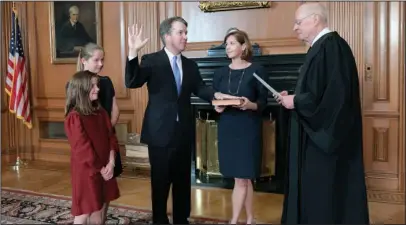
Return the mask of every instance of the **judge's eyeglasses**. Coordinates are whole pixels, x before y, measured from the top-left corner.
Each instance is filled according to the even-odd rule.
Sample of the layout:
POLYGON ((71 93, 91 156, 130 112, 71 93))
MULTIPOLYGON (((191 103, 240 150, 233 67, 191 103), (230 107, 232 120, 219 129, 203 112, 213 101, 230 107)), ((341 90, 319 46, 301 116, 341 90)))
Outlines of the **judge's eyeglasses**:
POLYGON ((311 14, 306 16, 298 20, 295 20, 295 24, 299 26, 301 25, 302 21, 311 16, 315 15, 317 14, 313 13, 311 14))

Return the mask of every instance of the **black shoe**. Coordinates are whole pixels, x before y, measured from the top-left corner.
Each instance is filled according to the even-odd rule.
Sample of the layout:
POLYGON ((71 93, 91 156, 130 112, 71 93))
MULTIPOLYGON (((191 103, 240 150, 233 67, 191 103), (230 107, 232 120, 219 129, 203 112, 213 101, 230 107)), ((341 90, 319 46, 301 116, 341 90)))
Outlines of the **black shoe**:
POLYGON ((166 219, 164 219, 162 220, 152 221, 152 224, 170 224, 169 219, 164 220, 166 219))

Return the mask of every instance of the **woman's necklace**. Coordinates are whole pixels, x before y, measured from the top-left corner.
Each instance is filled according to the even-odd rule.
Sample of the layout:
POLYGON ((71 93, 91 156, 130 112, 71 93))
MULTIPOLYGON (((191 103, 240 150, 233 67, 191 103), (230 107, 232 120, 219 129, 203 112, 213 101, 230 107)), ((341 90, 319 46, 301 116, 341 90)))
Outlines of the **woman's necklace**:
POLYGON ((229 71, 228 87, 228 92, 232 95, 237 95, 239 91, 240 87, 240 86, 242 82, 243 76, 244 78, 245 68, 243 71, 238 84, 237 91, 233 93, 232 91, 231 93, 231 87, 230 89, 231 83, 231 67, 229 71))

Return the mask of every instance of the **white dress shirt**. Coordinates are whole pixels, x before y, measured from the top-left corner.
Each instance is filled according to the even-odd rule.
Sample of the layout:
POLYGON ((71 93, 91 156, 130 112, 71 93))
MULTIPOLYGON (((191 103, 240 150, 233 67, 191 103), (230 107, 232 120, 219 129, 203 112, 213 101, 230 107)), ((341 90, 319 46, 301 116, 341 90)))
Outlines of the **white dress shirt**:
MULTIPOLYGON (((182 84, 183 78, 183 72, 182 65, 181 54, 178 54, 177 57, 177 62, 176 62, 178 66, 180 73, 180 78, 182 84)), ((173 66, 172 59, 173 61, 174 54, 172 53, 165 47, 164 50, 166 53, 169 59, 170 64, 172 68, 172 70, 174 69, 173 66)))
MULTIPOLYGON (((180 78, 182 84, 183 78, 183 70, 182 65, 181 54, 178 54, 177 60, 177 64, 180 72, 180 78)), ((165 47, 164 50, 166 53, 169 59, 169 61, 173 72, 173 66, 172 62, 174 54, 172 53, 165 47)), ((133 56, 128 56, 129 61, 130 61, 136 57, 133 56)))
POLYGON ((315 42, 319 39, 324 35, 328 33, 333 32, 327 27, 325 28, 316 36, 311 44, 311 46, 313 46, 315 42))

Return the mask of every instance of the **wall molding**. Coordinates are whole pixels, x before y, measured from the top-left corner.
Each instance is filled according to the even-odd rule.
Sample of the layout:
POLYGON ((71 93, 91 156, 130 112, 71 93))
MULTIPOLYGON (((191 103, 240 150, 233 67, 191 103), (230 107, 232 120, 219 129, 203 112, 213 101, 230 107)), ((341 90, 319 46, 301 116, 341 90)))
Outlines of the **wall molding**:
POLYGON ((400 204, 404 204, 405 202, 405 195, 404 193, 396 192, 388 192, 373 190, 369 190, 367 193, 368 201, 373 202, 389 203, 400 204))
MULTIPOLYGON (((287 37, 285 38, 281 38, 259 39, 253 39, 252 38, 251 43, 257 43, 261 48, 265 48, 282 47, 280 46, 287 47, 298 47, 306 45, 295 37, 287 37)), ((186 51, 196 51, 207 50, 213 46, 217 46, 222 44, 222 41, 214 41, 210 42, 192 42, 187 44, 186 51)))

